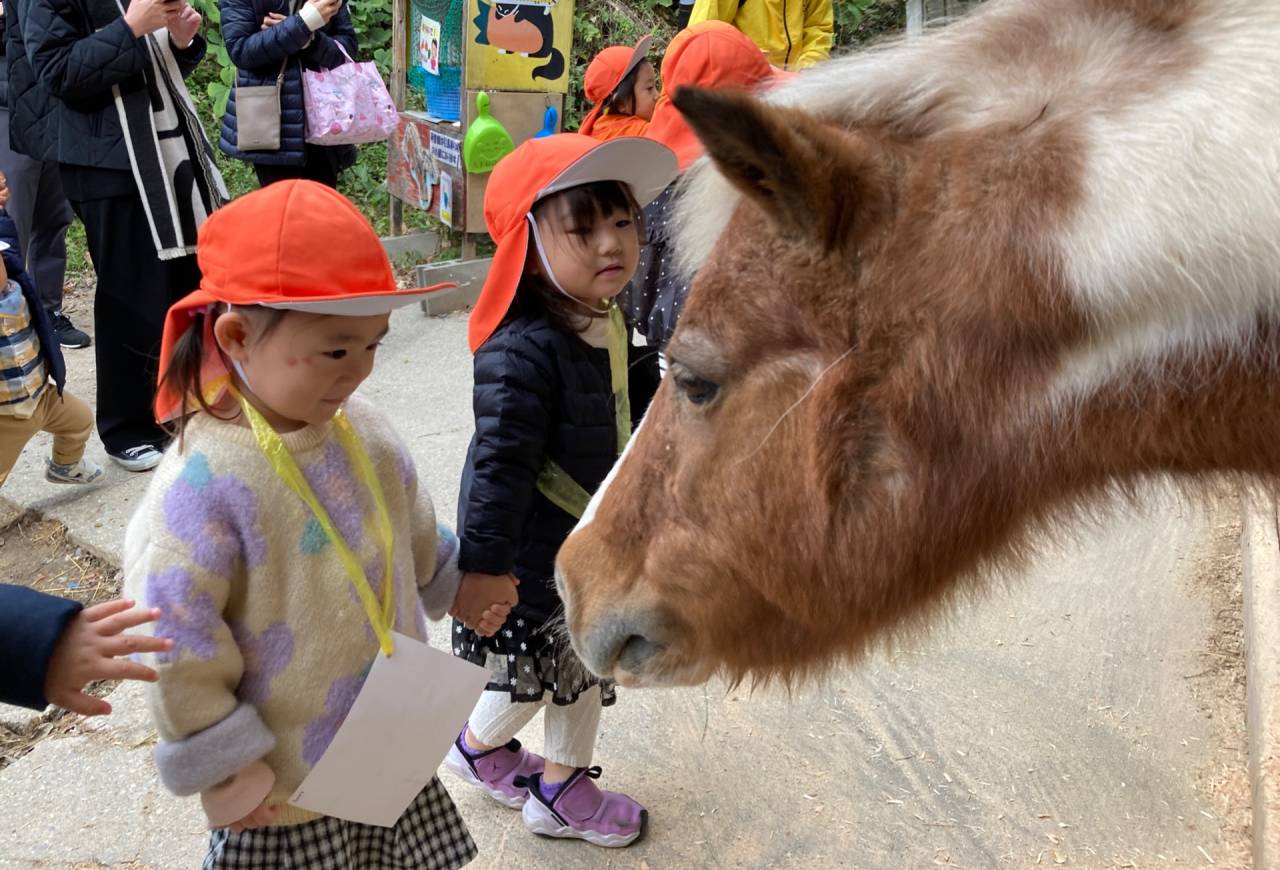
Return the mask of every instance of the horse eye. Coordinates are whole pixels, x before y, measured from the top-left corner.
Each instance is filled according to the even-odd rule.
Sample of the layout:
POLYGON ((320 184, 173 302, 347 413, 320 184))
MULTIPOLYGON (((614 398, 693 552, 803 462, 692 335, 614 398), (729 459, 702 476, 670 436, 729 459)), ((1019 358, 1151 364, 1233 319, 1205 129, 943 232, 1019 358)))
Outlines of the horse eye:
POLYGON ((676 386, 692 404, 701 406, 710 402, 718 395, 719 385, 706 379, 685 373, 677 373, 674 377, 676 386))

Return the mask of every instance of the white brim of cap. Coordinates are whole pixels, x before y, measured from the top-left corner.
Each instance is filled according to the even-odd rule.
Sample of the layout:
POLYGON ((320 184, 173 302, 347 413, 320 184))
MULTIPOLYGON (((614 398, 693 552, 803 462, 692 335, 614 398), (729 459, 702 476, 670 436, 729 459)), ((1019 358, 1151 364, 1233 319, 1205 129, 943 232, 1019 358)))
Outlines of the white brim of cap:
POLYGON ((674 181, 678 173, 678 164, 674 152, 655 140, 638 137, 620 137, 603 142, 566 168, 538 193, 537 200, 569 188, 601 181, 620 181, 628 185, 638 205, 643 208, 651 202, 674 181))
POLYGON ((638 41, 619 81, 626 78, 639 64, 647 59, 653 38, 651 34, 647 34, 638 41))
POLYGON ((271 303, 264 302, 256 303, 263 307, 284 310, 292 310, 316 314, 346 316, 369 316, 389 313, 399 308, 422 301, 443 289, 451 289, 453 285, 446 285, 441 287, 417 290, 408 290, 392 294, 376 295, 365 295, 345 298, 323 299, 303 302, 271 303))

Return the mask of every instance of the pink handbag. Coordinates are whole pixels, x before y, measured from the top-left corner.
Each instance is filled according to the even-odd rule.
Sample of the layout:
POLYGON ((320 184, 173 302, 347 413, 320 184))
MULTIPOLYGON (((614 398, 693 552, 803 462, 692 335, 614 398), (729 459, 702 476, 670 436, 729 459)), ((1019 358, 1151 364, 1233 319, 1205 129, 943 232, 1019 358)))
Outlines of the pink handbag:
POLYGON ((356 145, 385 140, 398 128, 398 112, 374 62, 353 62, 343 47, 338 45, 349 62, 330 70, 302 70, 306 123, 306 142, 326 146, 356 145))

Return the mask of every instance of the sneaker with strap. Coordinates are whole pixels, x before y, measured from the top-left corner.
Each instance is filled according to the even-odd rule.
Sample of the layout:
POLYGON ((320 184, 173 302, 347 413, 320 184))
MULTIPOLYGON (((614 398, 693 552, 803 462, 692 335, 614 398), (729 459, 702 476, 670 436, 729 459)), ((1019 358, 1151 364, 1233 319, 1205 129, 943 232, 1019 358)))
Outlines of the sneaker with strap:
POLYGON ((51 459, 47 460, 46 479, 51 482, 84 485, 93 483, 99 480, 104 474, 102 467, 92 460, 86 457, 73 464, 65 465, 57 463, 51 459))
POLYGON ((593 781, 601 775, 601 767, 577 768, 564 783, 558 784, 545 784, 540 773, 523 780, 530 795, 521 812, 525 825, 533 833, 549 837, 582 839, 594 845, 609 848, 628 847, 643 835, 647 826, 647 811, 628 795, 600 790, 593 781))
POLYGON ((465 725, 445 758, 445 766, 462 780, 481 789, 494 800, 509 808, 519 809, 526 804, 528 789, 515 785, 516 778, 523 780, 543 772, 545 762, 542 757, 523 748, 518 740, 513 739, 504 746, 485 751, 472 750, 465 742, 465 725))

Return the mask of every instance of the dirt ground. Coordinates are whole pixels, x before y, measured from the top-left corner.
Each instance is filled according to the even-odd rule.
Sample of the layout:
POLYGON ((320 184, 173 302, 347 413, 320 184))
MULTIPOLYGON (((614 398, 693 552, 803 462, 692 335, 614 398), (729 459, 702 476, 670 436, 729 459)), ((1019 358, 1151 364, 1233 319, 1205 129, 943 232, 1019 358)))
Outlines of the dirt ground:
MULTIPOLYGON (((0 506, 0 575, 6 583, 24 586, 46 593, 80 601, 87 606, 117 597, 121 588, 121 572, 114 566, 68 542, 66 527, 57 521, 41 519, 2 502, 0 506)), ((6 721, 0 714, 0 770, 28 752, 42 739, 78 733, 81 717, 56 708, 36 717, 22 717, 20 721, 6 721)), ((116 683, 103 683, 91 688, 92 694, 107 695, 116 683)))
MULTIPOLYGON (((1207 718, 1214 719, 1220 736, 1216 746, 1217 765, 1202 772, 1198 790, 1210 796, 1224 831, 1223 844, 1231 844, 1231 851, 1215 858, 1218 867, 1247 868, 1252 866, 1251 849, 1252 793, 1248 777, 1248 745, 1247 722, 1236 712, 1247 708, 1241 552, 1241 526, 1237 513, 1232 521, 1215 526, 1211 547, 1202 557, 1194 576, 1192 591, 1206 599, 1214 619, 1214 629, 1207 638, 1206 648, 1196 652, 1202 666, 1198 671, 1184 675, 1207 718)), ((1222 516, 1233 515, 1223 510, 1222 516)))

